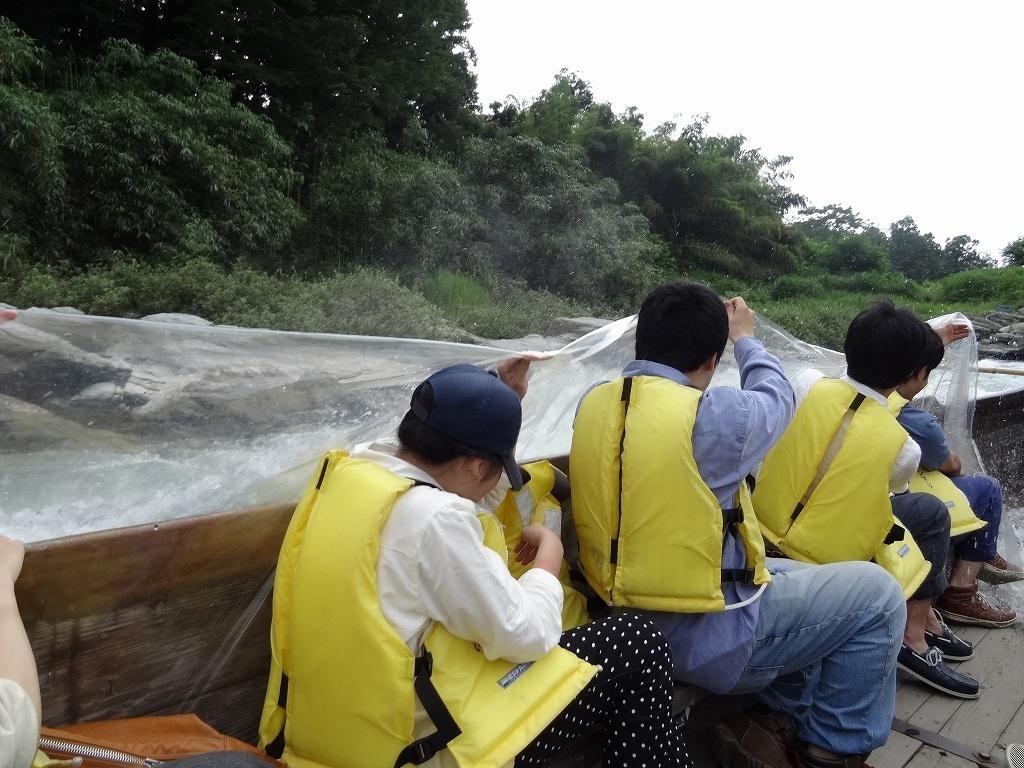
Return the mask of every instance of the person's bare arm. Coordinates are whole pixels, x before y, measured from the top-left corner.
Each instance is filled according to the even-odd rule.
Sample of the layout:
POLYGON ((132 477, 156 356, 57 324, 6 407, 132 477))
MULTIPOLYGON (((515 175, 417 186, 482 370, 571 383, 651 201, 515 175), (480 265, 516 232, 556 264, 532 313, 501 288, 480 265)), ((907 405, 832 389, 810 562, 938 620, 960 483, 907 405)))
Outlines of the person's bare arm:
POLYGON ((0 535, 0 677, 10 679, 17 683, 26 691, 36 710, 41 717, 41 699, 39 682, 34 657, 19 613, 14 591, 14 584, 21 570, 24 553, 24 546, 19 542, 0 535))
POLYGON ((950 454, 946 461, 937 470, 948 476, 953 477, 962 476, 962 465, 959 456, 954 452, 950 452, 950 454))
POLYGON ((515 555, 518 562, 524 565, 531 564, 535 567, 546 571, 558 578, 563 557, 563 547, 560 539, 557 534, 540 524, 531 524, 523 529, 521 539, 515 550, 515 555))

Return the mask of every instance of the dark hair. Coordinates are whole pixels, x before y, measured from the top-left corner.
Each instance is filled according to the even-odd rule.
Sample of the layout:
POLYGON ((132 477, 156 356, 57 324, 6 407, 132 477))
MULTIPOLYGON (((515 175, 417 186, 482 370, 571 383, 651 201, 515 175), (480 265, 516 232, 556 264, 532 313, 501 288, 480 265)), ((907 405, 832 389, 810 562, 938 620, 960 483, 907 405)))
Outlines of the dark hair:
POLYGON ((915 373, 923 367, 926 368, 929 374, 942 362, 945 349, 942 341, 938 334, 928 325, 924 324, 927 331, 925 344, 920 361, 918 363, 915 373))
POLYGON ((844 341, 843 350, 846 356, 848 376, 870 387, 878 389, 891 389, 912 376, 920 368, 922 355, 931 329, 908 309, 898 308, 889 300, 883 300, 872 305, 858 314, 850 324, 844 341))
POLYGON ((723 300, 709 288, 691 283, 678 282, 661 285, 653 290, 645 299, 640 309, 635 338, 635 350, 637 358, 667 365, 681 372, 692 371, 701 366, 710 356, 723 354, 728 338, 728 317, 723 300))
MULTIPOLYGON (((410 409, 403 418, 398 428, 397 435, 402 447, 414 453, 429 464, 442 464, 460 457, 472 457, 486 459, 492 466, 493 474, 501 473, 503 466, 500 457, 489 451, 471 446, 459 440, 450 437, 426 424, 410 409)), ((420 402, 428 410, 433 404, 433 391, 429 382, 425 382, 419 386, 414 394, 414 400, 420 402)))

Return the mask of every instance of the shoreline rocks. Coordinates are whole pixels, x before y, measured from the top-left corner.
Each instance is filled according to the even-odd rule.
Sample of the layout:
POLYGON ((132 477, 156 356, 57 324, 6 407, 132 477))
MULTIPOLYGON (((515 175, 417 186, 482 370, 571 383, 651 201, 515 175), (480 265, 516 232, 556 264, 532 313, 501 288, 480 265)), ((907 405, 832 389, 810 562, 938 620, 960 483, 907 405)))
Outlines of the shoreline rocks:
POLYGON ((1000 308, 981 317, 970 316, 969 318, 974 326, 978 341, 978 358, 991 358, 1009 360, 1024 360, 1024 306, 1015 311, 1000 308))

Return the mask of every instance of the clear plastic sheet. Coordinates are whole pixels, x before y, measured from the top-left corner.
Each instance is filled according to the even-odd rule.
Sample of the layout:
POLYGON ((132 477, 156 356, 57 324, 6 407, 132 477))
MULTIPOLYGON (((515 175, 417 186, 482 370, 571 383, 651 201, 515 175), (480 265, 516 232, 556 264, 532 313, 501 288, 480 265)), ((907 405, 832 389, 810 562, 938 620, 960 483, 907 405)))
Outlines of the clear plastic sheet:
MULTIPOLYGON (((511 353, 504 348, 418 340, 312 334, 70 315, 29 309, 16 321, 0 327, 0 530, 29 541, 295 499, 316 457, 329 447, 351 446, 392 432, 406 409, 412 388, 433 370, 458 361, 490 366, 511 353)), ((614 377, 632 356, 635 317, 621 319, 553 351, 551 359, 533 363, 518 454, 523 459, 567 453, 576 403, 591 383, 614 377)), ((973 336, 951 346, 922 399, 942 420, 956 450, 978 469, 970 428, 976 390, 976 342, 973 336)), ((843 373, 843 355, 799 340, 763 319, 757 333, 791 376, 810 366, 832 375, 843 373)), ((731 352, 727 350, 713 385, 739 385, 731 352)), ((964 317, 947 315, 932 322, 937 325, 964 317)), ((536 336, 526 343, 551 344, 536 336)), ((523 341, 505 344, 522 349, 523 341)))

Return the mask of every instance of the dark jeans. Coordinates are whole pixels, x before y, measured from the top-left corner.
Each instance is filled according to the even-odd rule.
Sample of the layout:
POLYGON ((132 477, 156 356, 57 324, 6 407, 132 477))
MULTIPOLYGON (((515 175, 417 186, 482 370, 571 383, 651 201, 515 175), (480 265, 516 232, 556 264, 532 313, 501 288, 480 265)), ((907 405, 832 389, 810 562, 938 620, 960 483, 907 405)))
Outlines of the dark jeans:
POLYGON ((996 480, 986 475, 978 475, 952 478, 954 484, 965 494, 976 516, 987 523, 986 527, 974 532, 958 537, 954 541, 954 557, 972 562, 987 562, 997 555, 997 542, 1001 521, 1003 504, 1001 488, 996 480))
POLYGON ((929 575, 914 594, 912 599, 934 599, 943 593, 948 585, 945 567, 950 545, 950 520, 949 513, 944 503, 934 496, 923 493, 905 493, 891 497, 893 513, 907 530, 911 533, 926 559, 932 564, 929 575))

